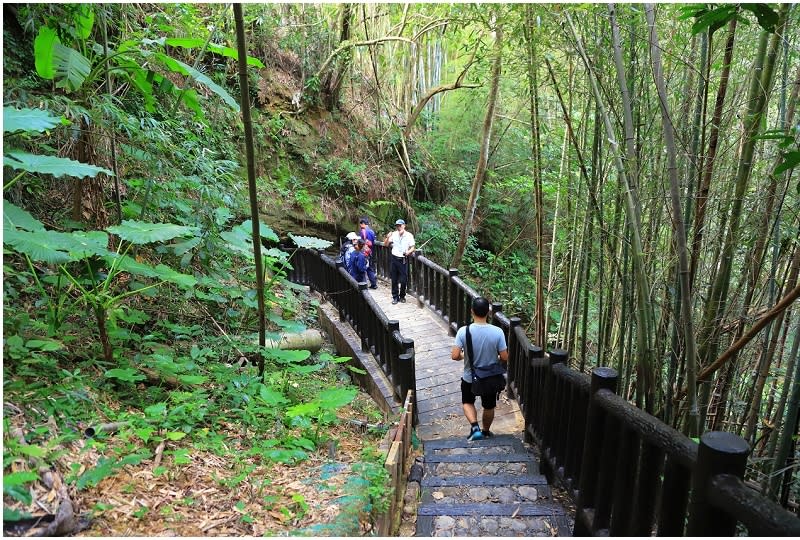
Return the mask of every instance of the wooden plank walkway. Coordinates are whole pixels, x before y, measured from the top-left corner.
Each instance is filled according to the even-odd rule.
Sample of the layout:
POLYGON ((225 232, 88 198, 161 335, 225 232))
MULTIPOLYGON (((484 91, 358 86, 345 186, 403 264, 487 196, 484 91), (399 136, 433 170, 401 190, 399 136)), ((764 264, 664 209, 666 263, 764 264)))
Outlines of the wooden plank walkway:
MULTIPOLYGON (((400 331, 404 337, 414 340, 417 394, 417 409, 419 417, 417 435, 422 441, 466 435, 469 427, 463 414, 461 403, 460 382, 464 363, 451 360, 450 353, 455 338, 449 334, 446 323, 412 295, 407 294, 406 303, 392 304, 391 283, 378 279, 378 290, 367 289, 389 319, 398 320, 400 331)), ((499 400, 491 430, 497 434, 522 434, 524 422, 517 403, 503 394, 499 400)), ((481 416, 480 398, 477 403, 479 420, 481 416)))

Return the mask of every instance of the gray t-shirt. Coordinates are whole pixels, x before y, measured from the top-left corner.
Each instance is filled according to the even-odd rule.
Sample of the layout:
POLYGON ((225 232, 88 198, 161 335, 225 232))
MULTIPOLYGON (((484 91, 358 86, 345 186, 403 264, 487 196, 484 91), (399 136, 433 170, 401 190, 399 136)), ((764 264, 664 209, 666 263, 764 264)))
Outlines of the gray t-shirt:
MULTIPOLYGON (((505 336, 502 330, 498 327, 485 323, 472 323, 470 326, 470 333, 472 340, 473 351, 476 358, 474 365, 481 366, 487 366, 493 363, 499 363, 498 354, 507 349, 505 336)), ((471 384, 472 378, 471 369, 469 369, 467 359, 466 334, 466 327, 461 327, 456 334, 454 346, 460 347, 465 351, 464 370, 462 377, 464 381, 471 384)))

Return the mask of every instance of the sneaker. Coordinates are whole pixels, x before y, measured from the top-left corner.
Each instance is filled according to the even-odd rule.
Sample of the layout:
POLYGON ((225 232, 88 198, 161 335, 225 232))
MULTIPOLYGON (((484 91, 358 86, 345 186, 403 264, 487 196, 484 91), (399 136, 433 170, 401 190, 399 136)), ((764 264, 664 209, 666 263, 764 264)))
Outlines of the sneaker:
POLYGON ((373 285, 368 288, 372 289, 376 289, 378 288, 377 285, 373 285))
POLYGON ((396 298, 392 300, 392 304, 394 305, 398 303, 398 298, 397 300, 396 298))
POLYGON ((405 303, 406 301, 405 297, 402 297, 398 300, 402 303, 405 303))
POLYGON ((489 430, 481 430, 484 439, 485 438, 489 438, 494 437, 494 434, 489 430))
POLYGON ((483 439, 483 435, 482 431, 478 429, 473 429, 467 439, 469 441, 474 441, 483 439))

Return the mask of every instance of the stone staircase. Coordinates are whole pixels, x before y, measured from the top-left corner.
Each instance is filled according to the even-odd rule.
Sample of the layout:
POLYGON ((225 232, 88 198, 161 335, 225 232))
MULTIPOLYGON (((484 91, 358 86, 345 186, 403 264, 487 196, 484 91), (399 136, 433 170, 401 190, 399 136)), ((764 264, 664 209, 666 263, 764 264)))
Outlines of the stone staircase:
POLYGON ((498 435, 491 438, 478 441, 467 441, 465 437, 432 440, 424 441, 423 477, 421 483, 421 499, 417 512, 416 536, 571 536, 572 520, 561 505, 552 501, 550 488, 545 477, 541 475, 534 455, 517 437, 510 435, 498 435))

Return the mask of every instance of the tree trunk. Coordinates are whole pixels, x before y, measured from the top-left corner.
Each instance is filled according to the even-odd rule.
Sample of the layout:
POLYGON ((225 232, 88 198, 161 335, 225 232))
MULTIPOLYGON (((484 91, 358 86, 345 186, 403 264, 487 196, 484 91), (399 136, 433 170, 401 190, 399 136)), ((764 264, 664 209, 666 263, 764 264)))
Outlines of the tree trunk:
POLYGON ((689 403, 689 419, 684 430, 685 434, 690 437, 697 436, 699 429, 699 413, 696 396, 696 360, 694 336, 691 308, 692 304, 691 293, 689 286, 689 269, 687 244, 680 198, 680 191, 677 173, 676 151, 674 139, 674 129, 668 108, 666 89, 663 78, 659 45, 655 27, 654 4, 646 4, 646 14, 650 35, 650 46, 655 82, 658 92, 662 115, 662 124, 667 155, 673 230, 675 238, 674 246, 678 255, 678 279, 680 286, 681 316, 686 354, 687 392, 689 403))
MULTIPOLYGON (((237 38, 239 79, 241 92, 241 108, 244 127, 249 196, 252 226, 252 234, 256 280, 256 290, 258 310, 259 330, 259 346, 264 348, 266 339, 266 325, 264 291, 264 280, 263 263, 261 254, 260 215, 257 195, 253 133, 250 107, 249 86, 246 61, 247 55, 247 47, 244 29, 243 10, 241 3, 233 3, 237 38)), ((263 374, 264 366, 263 356, 259 350, 257 357, 260 378, 263 374)))
POLYGON ((767 55, 767 43, 770 35, 765 31, 762 32, 754 71, 748 96, 748 107, 743 136, 743 145, 737 168, 733 206, 730 213, 730 221, 722 250, 720 266, 713 283, 709 297, 705 307, 699 341, 701 345, 699 356, 701 360, 716 356, 720 332, 721 321, 726 305, 732 268, 734 249, 739 240, 739 233, 744 195, 750 176, 758 129, 766 109, 768 95, 772 87, 775 60, 786 17, 787 9, 785 3, 780 10, 780 20, 767 55))
POLYGON ((481 141, 480 153, 465 214, 465 219, 460 238, 451 264, 452 268, 458 268, 461 263, 466 246, 467 240, 472 231, 477 202, 485 176, 488 163, 488 154, 495 109, 499 90, 499 82, 501 74, 503 43, 503 26, 498 22, 495 31, 495 38, 493 55, 492 78, 487 104, 487 110, 484 120, 481 141))

